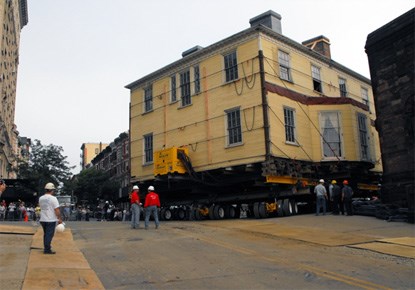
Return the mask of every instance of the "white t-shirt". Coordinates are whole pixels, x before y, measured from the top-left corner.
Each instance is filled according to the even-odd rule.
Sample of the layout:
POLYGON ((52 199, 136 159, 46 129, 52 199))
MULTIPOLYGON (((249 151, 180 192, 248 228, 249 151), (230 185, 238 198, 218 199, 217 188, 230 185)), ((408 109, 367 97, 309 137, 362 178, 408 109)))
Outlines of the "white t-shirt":
POLYGON ((59 203, 56 197, 50 194, 45 194, 39 198, 39 204, 41 209, 41 213, 40 222, 54 222, 58 221, 58 220, 55 213, 55 209, 59 207, 59 203))

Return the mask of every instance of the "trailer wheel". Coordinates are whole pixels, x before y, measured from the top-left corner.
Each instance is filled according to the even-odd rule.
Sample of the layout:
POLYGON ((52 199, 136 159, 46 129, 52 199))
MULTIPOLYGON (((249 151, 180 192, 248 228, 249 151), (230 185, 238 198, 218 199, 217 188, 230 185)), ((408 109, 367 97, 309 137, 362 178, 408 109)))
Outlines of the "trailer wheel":
POLYGON ((241 209, 240 205, 237 205, 235 208, 235 217, 233 218, 240 219, 241 213, 241 209))
POLYGON ((171 210, 168 208, 163 208, 161 211, 161 218, 166 221, 170 221, 171 220, 173 215, 171 210))
POLYGON ((283 202, 283 211, 285 216, 289 216, 292 215, 292 207, 291 203, 289 199, 284 199, 283 202))
POLYGON ((293 199, 289 202, 291 202, 292 209, 292 213, 293 215, 297 215, 298 213, 298 207, 297 202, 293 199))
POLYGON ((268 217, 268 213, 267 211, 265 202, 260 202, 258 206, 258 210, 260 218, 266 218, 268 217))
POLYGON ((235 207, 231 205, 227 205, 226 207, 225 205, 225 218, 234 219, 236 215, 236 211, 235 207))
POLYGON ((277 213, 278 217, 283 217, 284 215, 283 204, 283 200, 279 200, 277 201, 278 207, 277 213))
POLYGON ((219 205, 215 205, 214 210, 214 218, 217 219, 224 219, 225 215, 225 211, 223 206, 219 205))
POLYGON ((184 220, 186 217, 186 211, 182 208, 178 208, 176 214, 177 219, 180 220, 184 220))
POLYGON ((194 214, 195 220, 201 220, 202 218, 202 216, 200 212, 200 208, 196 208, 195 210, 194 208, 194 214))
POLYGON ((255 218, 257 219, 261 218, 259 212, 259 207, 260 203, 259 202, 255 202, 253 205, 253 213, 255 218))
POLYGON ((211 205, 209 208, 208 215, 209 215, 209 219, 213 220, 215 219, 214 212, 215 205, 211 205))

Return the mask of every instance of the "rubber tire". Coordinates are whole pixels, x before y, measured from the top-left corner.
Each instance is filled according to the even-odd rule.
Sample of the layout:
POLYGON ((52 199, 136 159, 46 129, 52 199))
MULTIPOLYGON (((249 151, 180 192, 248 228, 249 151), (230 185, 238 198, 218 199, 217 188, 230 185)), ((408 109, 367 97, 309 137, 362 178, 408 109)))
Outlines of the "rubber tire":
POLYGON ((214 210, 214 218, 217 220, 221 220, 225 218, 225 211, 223 206, 221 205, 215 205, 214 210))
POLYGON ((181 208, 178 208, 176 214, 177 219, 180 220, 185 220, 186 218, 186 213, 185 209, 181 208))
POLYGON ((298 206, 295 200, 293 199, 290 200, 292 209, 292 215, 297 215, 298 213, 298 206))
POLYGON ((253 205, 253 213, 255 218, 257 219, 261 218, 259 212, 259 207, 260 203, 259 202, 255 202, 253 205))
POLYGON ((284 199, 283 202, 283 208, 284 216, 291 216, 292 214, 292 208, 291 203, 289 199, 284 199))
POLYGON ((211 205, 209 208, 209 213, 208 211, 209 219, 214 220, 215 218, 214 213, 214 209, 215 205, 211 205))
POLYGON ((268 213, 267 211, 265 202, 260 202, 258 206, 258 210, 259 212, 260 218, 266 218, 268 217, 268 213))
POLYGON ((283 205, 283 200, 279 200, 277 201, 278 205, 278 208, 277 213, 278 217, 282 217, 284 216, 283 205))
POLYGON ((168 208, 166 208, 162 210, 161 215, 162 219, 166 221, 168 221, 172 220, 173 216, 173 212, 168 208))

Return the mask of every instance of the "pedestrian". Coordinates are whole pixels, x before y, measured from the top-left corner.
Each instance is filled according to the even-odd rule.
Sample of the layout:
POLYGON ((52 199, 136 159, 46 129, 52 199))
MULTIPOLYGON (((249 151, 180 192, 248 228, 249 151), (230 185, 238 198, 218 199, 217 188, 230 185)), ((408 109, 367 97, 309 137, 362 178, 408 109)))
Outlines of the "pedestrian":
POLYGON ((342 200, 344 204, 346 210, 346 214, 349 216, 353 215, 352 206, 352 200, 353 192, 352 188, 348 185, 348 181, 344 179, 343 183, 342 196, 342 200))
POLYGON ((332 180, 331 185, 331 192, 330 194, 333 206, 333 211, 331 212, 335 215, 339 215, 340 211, 343 212, 345 211, 342 208, 341 210, 342 205, 341 200, 341 190, 340 186, 337 185, 337 181, 336 180, 332 180))
POLYGON ((148 193, 146 196, 144 207, 145 209, 145 229, 148 229, 148 226, 151 213, 152 214, 155 221, 156 228, 157 230, 159 226, 158 209, 160 206, 160 202, 158 194, 154 192, 154 187, 149 185, 148 189, 148 193))
POLYGON ((103 207, 103 215, 102 213, 103 219, 102 217, 101 221, 107 221, 108 217, 109 205, 109 201, 106 201, 103 207))
POLYGON ((320 208, 323 207, 323 215, 327 214, 326 213, 326 208, 327 192, 325 187, 324 186, 324 180, 320 178, 319 183, 314 189, 314 193, 316 194, 316 216, 318 216, 320 212, 320 208))
POLYGON ((139 228, 140 218, 140 203, 139 192, 139 188, 136 184, 135 186, 134 184, 130 199, 131 209, 131 228, 134 229, 139 228))
POLYGON ((1 196, 6 189, 6 184, 4 180, 0 179, 0 198, 1 196))
POLYGON ((40 223, 43 229, 44 233, 43 237, 44 249, 44 254, 55 254, 56 252, 52 250, 51 245, 57 223, 60 224, 62 223, 62 219, 60 211, 59 203, 56 197, 54 195, 55 187, 53 183, 47 183, 45 186, 45 194, 39 198, 39 203, 41 210, 40 223))
POLYGON ((2 202, 0 205, 0 220, 3 221, 5 220, 6 212, 6 208, 5 203, 2 202))

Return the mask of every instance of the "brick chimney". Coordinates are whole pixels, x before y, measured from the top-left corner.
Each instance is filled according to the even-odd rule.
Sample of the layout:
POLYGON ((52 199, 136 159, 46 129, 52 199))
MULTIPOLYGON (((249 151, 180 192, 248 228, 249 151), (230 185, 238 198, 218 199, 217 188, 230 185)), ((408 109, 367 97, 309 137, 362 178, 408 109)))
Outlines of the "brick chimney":
POLYGON ((253 18, 249 20, 251 27, 253 27, 261 24, 271 29, 280 34, 282 34, 281 21, 281 15, 271 10, 268 11, 253 18))
POLYGON ((331 58, 330 45, 330 40, 326 37, 322 35, 302 42, 303 45, 323 55, 329 58, 331 58))

